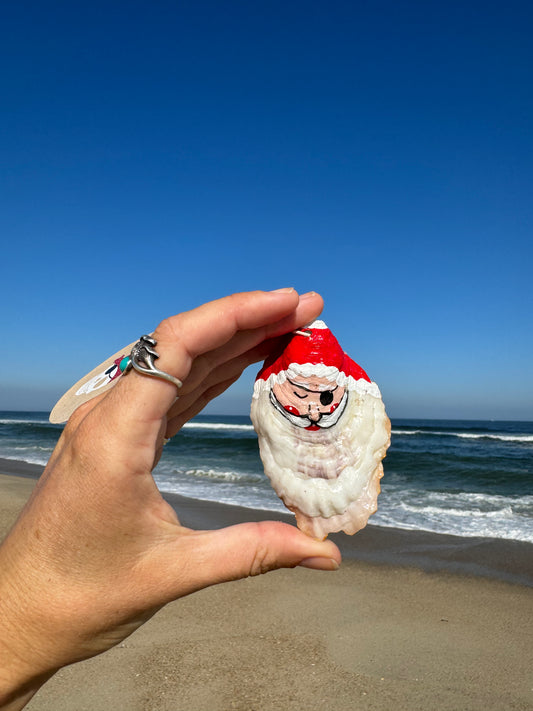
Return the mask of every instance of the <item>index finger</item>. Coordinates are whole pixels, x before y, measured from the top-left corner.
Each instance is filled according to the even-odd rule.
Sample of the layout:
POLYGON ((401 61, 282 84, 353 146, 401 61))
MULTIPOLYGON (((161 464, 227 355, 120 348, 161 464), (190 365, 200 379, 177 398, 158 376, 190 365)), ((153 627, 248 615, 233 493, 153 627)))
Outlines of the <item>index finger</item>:
MULTIPOLYGON (((299 294, 292 288, 266 292, 261 291, 238 293, 207 303, 192 310, 166 319, 157 327, 154 336, 162 344, 169 340, 171 345, 180 344, 185 348, 191 360, 197 356, 224 345, 238 332, 266 327, 279 321, 293 312, 299 304, 299 294)), ((168 362, 169 368, 177 364, 168 362)))
MULTIPOLYGON (((266 339, 281 335, 301 326, 317 317, 323 307, 322 297, 313 292, 300 297, 293 288, 269 292, 259 291, 234 294, 164 320, 153 333, 157 343, 157 351, 160 356, 157 367, 182 381, 186 380, 195 358, 202 354, 215 350, 236 339, 236 346, 231 351, 233 357, 239 356, 239 345, 243 352, 266 339), (239 335, 246 331, 246 337, 239 344, 239 335)), ((118 396, 120 390, 121 422, 162 420, 178 394, 173 384, 133 372, 108 394, 111 400, 118 396)))

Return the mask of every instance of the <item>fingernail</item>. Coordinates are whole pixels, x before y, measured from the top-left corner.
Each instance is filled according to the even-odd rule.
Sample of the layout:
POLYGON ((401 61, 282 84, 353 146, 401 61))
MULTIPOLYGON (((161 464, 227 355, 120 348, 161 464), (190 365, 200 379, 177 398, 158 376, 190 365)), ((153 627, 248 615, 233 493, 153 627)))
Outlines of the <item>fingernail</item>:
POLYGON ((269 293, 290 293, 294 291, 294 288, 292 287, 288 287, 284 288, 281 288, 273 290, 269 293))
POLYGON ((311 557, 303 560, 298 564, 299 567, 303 567, 311 569, 319 570, 332 571, 339 569, 339 565, 336 560, 331 558, 315 557, 311 557))
POLYGON ((316 296, 317 294, 317 292, 313 291, 311 291, 299 296, 300 301, 308 299, 316 296))

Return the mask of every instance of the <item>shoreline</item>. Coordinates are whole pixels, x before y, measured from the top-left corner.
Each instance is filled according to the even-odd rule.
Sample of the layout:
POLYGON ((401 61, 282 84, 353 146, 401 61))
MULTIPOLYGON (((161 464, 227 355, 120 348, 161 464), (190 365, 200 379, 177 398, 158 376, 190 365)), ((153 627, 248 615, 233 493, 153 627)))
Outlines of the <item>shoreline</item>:
MULTIPOLYGON (((439 572, 496 579, 533 588, 533 544, 527 542, 493 538, 465 537, 415 530, 409 530, 376 526, 371 523, 352 537, 341 533, 331 534, 330 539, 336 543, 341 551, 343 559, 387 566, 415 568, 427 572, 439 572)), ((214 529, 248 521, 279 520, 294 525, 294 516, 289 513, 255 509, 235 505, 190 498, 178 494, 162 492, 163 497, 173 506, 183 525, 197 529, 214 529)), ((45 466, 28 463, 23 461, 0 458, 0 474, 37 480, 45 466)))
MULTIPOLYGON (((389 711, 393 709, 456 711, 461 708, 470 711, 532 710, 531 635, 527 624, 533 611, 533 593, 529 587, 472 573, 472 542, 373 527, 351 537, 338 534, 345 559, 337 572, 325 573, 302 568, 286 569, 207 588, 167 605, 126 640, 104 654, 59 670, 27 705, 28 711, 105 711, 112 709, 175 711, 280 711, 319 708, 324 711, 389 711), (462 555, 468 559, 459 575, 451 570, 447 556, 459 561, 462 555), (438 562, 425 571, 422 564, 426 556, 438 562)), ((43 467, 12 460, 0 460, 0 539, 7 532, 32 491, 43 467)), ((268 518, 270 513, 173 496, 168 498, 185 525, 210 527, 268 518)), ((488 546, 483 561, 491 570, 498 568, 493 541, 482 541, 475 545, 488 546)), ((291 521, 290 514, 274 518, 291 521)))

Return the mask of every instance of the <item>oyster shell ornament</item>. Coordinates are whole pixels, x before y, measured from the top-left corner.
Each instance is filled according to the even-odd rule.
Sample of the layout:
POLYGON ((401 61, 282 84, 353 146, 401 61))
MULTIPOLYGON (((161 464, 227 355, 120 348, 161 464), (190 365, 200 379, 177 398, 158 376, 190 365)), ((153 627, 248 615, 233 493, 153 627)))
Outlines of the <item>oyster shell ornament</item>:
POLYGON ((282 349, 268 357, 256 378, 251 408, 251 419, 258 435, 261 459, 272 486, 287 508, 294 512, 298 527, 309 536, 323 540, 331 532, 342 531, 351 535, 366 526, 370 515, 377 510, 377 501, 383 469, 382 462, 390 442, 390 425, 378 387, 358 364, 345 354, 336 339, 323 321, 317 320, 302 330, 293 333, 282 349))

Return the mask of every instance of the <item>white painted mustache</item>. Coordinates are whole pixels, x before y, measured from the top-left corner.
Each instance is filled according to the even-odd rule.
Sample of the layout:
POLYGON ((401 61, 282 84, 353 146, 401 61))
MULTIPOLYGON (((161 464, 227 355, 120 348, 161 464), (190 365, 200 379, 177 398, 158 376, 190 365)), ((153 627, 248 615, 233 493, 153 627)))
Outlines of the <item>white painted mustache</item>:
POLYGON ((320 418, 316 421, 311 420, 307 415, 295 415, 287 411, 275 396, 272 390, 270 390, 270 401, 275 408, 287 419, 294 425, 301 428, 306 428, 310 426, 317 426, 323 429, 328 429, 336 424, 344 411, 348 400, 348 391, 346 390, 338 406, 333 413, 325 414, 321 414, 320 418))

